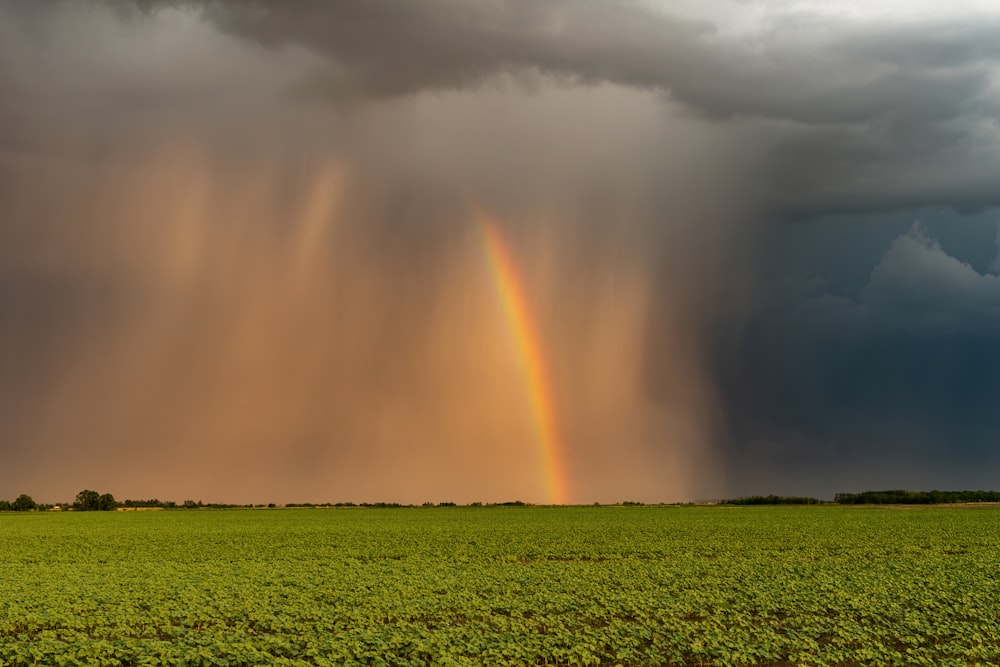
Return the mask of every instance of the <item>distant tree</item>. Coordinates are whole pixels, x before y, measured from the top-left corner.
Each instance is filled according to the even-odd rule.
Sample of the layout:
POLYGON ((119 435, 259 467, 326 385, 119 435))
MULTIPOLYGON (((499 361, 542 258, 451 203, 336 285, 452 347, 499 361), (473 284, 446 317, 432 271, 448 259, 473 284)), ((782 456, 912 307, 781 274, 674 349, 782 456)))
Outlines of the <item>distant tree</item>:
POLYGON ((0 511, 10 511, 11 509, 11 505, 10 501, 4 500, 0 500, 0 511))
POLYGON ((106 493, 99 496, 97 504, 97 509, 100 511, 114 511, 117 509, 118 505, 113 495, 109 493, 106 493))
POLYGON ((11 509, 15 511, 29 511, 37 509, 37 504, 28 494, 21 494, 15 499, 11 505, 11 509))
POLYGON ((101 497, 99 493, 93 490, 85 489, 77 494, 74 504, 75 509, 86 511, 98 511, 101 497))
POLYGON ((120 506, 129 507, 144 508, 163 507, 164 503, 159 500, 154 498, 155 499, 127 499, 119 503, 120 506))
POLYGON ((182 507, 190 509, 196 508, 200 506, 200 502, 196 502, 192 500, 185 500, 182 507))
POLYGON ((751 496, 732 499, 722 501, 722 504, 741 505, 810 505, 821 504, 821 500, 811 497, 805 497, 785 496, 770 495, 766 496, 751 496))

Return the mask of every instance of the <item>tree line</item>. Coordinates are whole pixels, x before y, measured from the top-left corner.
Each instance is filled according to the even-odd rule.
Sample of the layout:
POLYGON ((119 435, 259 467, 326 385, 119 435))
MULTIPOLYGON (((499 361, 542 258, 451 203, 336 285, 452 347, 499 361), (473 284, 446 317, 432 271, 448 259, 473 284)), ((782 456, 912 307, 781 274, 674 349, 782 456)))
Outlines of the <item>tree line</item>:
POLYGON ((77 494, 75 501, 71 504, 65 504, 61 503, 53 504, 38 503, 30 496, 26 494, 19 495, 14 501, 0 500, 0 511, 28 511, 58 509, 65 507, 71 507, 76 510, 83 511, 115 511, 120 505, 110 493, 102 494, 92 490, 86 489, 77 494))
MULTIPOLYGON (((173 501, 161 501, 157 499, 117 501, 112 493, 102 493, 89 489, 84 489, 78 493, 73 503, 58 503, 52 504, 38 503, 30 496, 26 494, 19 495, 14 501, 0 500, 0 511, 34 511, 39 510, 70 509, 78 511, 115 511, 120 508, 161 508, 166 509, 183 508, 187 509, 208 508, 224 508, 255 507, 251 505, 241 505, 212 503, 206 504, 201 501, 186 500, 179 504, 173 501)), ((276 507, 272 502, 269 507, 276 507)))
MULTIPOLYGON (((884 491, 868 491, 857 493, 836 493, 832 504, 853 505, 936 504, 948 504, 982 502, 1000 502, 1000 492, 979 490, 973 491, 937 491, 882 490, 884 491)), ((765 496, 756 495, 724 500, 721 504, 736 505, 807 505, 828 504, 830 502, 811 497, 769 495, 765 496)))
POLYGON ((34 501, 28 494, 20 494, 14 501, 0 500, 0 511, 32 511, 40 508, 39 504, 34 501))
MULTIPOLYGON (((72 509, 78 511, 114 511, 121 508, 126 509, 153 508, 170 509, 201 509, 275 508, 279 506, 274 503, 257 504, 203 503, 202 501, 186 500, 181 503, 156 499, 146 499, 117 501, 112 494, 86 489, 78 493, 73 503, 60 503, 50 504, 38 503, 26 494, 22 494, 14 501, 0 500, 0 511, 24 511, 72 509)), ((348 508, 352 507, 373 508, 393 508, 418 507, 416 505, 393 502, 363 502, 307 503, 288 503, 283 506, 289 508, 348 508)), ((520 501, 503 502, 486 504, 489 506, 510 506, 527 507, 531 504, 520 501)), ((420 506, 427 507, 460 507, 456 502, 441 502, 437 503, 425 502, 420 506)), ((481 507, 485 505, 481 502, 473 502, 468 507, 481 507)), ((642 504, 625 502, 625 504, 642 504)))
POLYGON ((945 504, 983 502, 1000 502, 1000 492, 979 490, 973 491, 941 491, 935 490, 927 491, 888 490, 884 491, 869 491, 858 493, 837 493, 833 502, 841 504, 945 504))
MULTIPOLYGON (((205 503, 201 501, 186 500, 179 504, 173 501, 162 501, 157 499, 117 501, 112 494, 86 489, 78 493, 73 503, 44 504, 36 502, 28 494, 22 494, 12 501, 0 500, 0 511, 15 511, 19 512, 58 509, 70 509, 78 511, 114 511, 120 508, 130 509, 145 508, 180 509, 195 509, 276 508, 276 503, 249 505, 218 503, 205 503)), ((883 490, 854 493, 836 493, 832 504, 844 505, 947 504, 985 502, 1000 502, 1000 491, 938 491, 883 490)), ((767 495, 755 495, 723 500, 721 504, 738 505, 815 505, 832 503, 814 497, 767 495)), ((396 508, 417 506, 390 502, 359 503, 347 502, 331 503, 287 503, 286 508, 332 507, 396 508)), ((532 505, 521 501, 497 502, 485 506, 508 506, 527 507, 532 505)), ((426 501, 422 507, 457 507, 456 503, 450 502, 431 503, 426 501)), ((484 503, 474 502, 468 507, 483 507, 484 503)), ((642 503, 625 501, 623 505, 641 505, 642 503)))
POLYGON ((782 496, 774 495, 763 496, 757 495, 753 496, 742 497, 723 501, 723 504, 740 505, 813 505, 820 504, 824 501, 811 497, 782 496))

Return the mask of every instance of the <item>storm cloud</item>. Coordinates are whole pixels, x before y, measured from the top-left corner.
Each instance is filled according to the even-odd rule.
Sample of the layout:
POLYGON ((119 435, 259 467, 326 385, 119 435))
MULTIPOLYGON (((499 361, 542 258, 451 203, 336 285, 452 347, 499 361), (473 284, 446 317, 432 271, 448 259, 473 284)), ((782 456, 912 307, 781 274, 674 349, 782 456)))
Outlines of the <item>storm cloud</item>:
POLYGON ((527 86, 615 84, 660 93, 670 102, 723 123, 740 125, 772 151, 774 205, 795 215, 838 209, 935 205, 980 208, 996 202, 989 167, 996 166, 1000 89, 997 78, 999 16, 994 10, 922 15, 919 9, 866 18, 847 11, 810 11, 807 3, 748 5, 709 3, 700 17, 675 4, 583 0, 464 3, 434 0, 406 4, 352 0, 344 2, 247 3, 220 1, 194 5, 218 29, 275 50, 300 48, 323 59, 294 86, 301 95, 341 103, 354 99, 391 97, 422 92, 477 89, 507 75, 527 86))
POLYGON ((0 9, 0 402, 6 466, 0 484, 59 499, 89 485, 128 495, 196 496, 222 500, 542 500, 535 447, 507 334, 492 294, 477 228, 489 217, 512 242, 546 352, 574 500, 678 500, 754 491, 829 493, 869 478, 851 475, 864 463, 906 459, 894 484, 960 483, 998 427, 985 410, 998 303, 995 271, 974 249, 989 210, 1000 203, 999 13, 986 4, 945 11, 933 5, 875 10, 863 3, 668 3, 580 0, 453 2, 449 0, 296 2, 66 0, 54 3, 10 2, 0 9), (935 234, 963 233, 951 255, 935 234), (955 434, 972 444, 952 456, 955 434), (913 227, 916 210, 933 220, 913 227))

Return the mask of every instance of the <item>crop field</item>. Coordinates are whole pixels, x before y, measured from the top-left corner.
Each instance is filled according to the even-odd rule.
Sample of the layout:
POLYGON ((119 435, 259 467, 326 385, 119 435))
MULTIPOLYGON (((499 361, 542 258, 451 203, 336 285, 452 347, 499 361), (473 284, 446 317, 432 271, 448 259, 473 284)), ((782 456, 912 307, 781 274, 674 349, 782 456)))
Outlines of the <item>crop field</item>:
POLYGON ((910 510, 826 507, 654 507, 324 509, 0 514, 0 665, 847 665, 949 665, 1000 664, 1000 510, 944 508, 910 510))

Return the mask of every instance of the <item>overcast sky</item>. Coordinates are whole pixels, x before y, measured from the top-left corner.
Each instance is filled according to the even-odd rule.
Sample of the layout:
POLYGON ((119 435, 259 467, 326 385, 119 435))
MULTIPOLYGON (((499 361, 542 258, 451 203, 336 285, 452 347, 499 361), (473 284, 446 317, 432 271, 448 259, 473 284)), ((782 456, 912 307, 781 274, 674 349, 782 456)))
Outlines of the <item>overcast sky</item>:
POLYGON ((185 1, 8 0, 0 7, 0 493, 59 502, 89 487, 123 496, 234 502, 546 500, 546 476, 564 474, 574 502, 675 501, 758 493, 832 494, 873 488, 997 488, 1000 374, 1000 6, 993 2, 485 0, 185 1), (509 244, 544 359, 563 462, 555 472, 541 458, 525 375, 484 254, 482 226, 489 219, 509 244))

